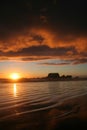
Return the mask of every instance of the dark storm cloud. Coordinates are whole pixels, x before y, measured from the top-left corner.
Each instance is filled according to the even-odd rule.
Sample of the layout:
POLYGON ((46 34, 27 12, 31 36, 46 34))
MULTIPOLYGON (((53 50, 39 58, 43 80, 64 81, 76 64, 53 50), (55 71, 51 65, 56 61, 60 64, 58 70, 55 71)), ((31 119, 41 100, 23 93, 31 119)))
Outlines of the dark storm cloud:
POLYGON ((48 46, 44 45, 40 45, 38 46, 34 46, 26 48, 24 48, 16 52, 12 51, 6 52, 1 52, 0 50, 0 60, 12 60, 12 59, 16 60, 18 59, 24 61, 35 61, 39 60, 54 59, 54 57, 57 61, 57 59, 61 59, 61 60, 60 64, 59 62, 48 62, 38 63, 41 65, 54 65, 52 66, 56 65, 54 66, 61 65, 67 65, 71 64, 74 65, 83 63, 87 63, 87 55, 84 54, 86 53, 81 54, 83 53, 78 53, 76 49, 74 47, 70 47, 64 48, 66 47, 51 48, 48 46), (82 56, 83 54, 84 56, 84 57, 82 56))
MULTIPOLYGON (((70 30, 71 32, 73 29, 74 33, 75 31, 79 31, 83 33, 87 32, 87 16, 86 18, 87 10, 87 5, 85 0, 79 0, 79 2, 76 0, 56 0, 56 4, 54 4, 54 0, 24 0, 20 1, 0 2, 0 25, 2 25, 2 28, 7 29, 7 30, 12 29, 12 31, 17 31, 25 28, 26 27, 30 27, 35 25, 36 26, 40 27, 42 23, 41 22, 39 18, 45 19, 46 17, 48 20, 48 24, 52 26, 52 28, 56 29, 56 27, 60 29, 60 31, 62 31, 61 29, 68 29, 64 31, 66 31, 70 30)), ((41 20, 43 21, 45 20, 41 20)))
POLYGON ((0 55, 3 56, 3 55, 6 56, 10 57, 11 56, 56 56, 54 57, 59 56, 63 56, 67 54, 69 53, 67 52, 71 52, 73 56, 74 55, 78 53, 76 52, 75 48, 71 47, 63 48, 65 47, 55 48, 50 48, 49 46, 43 45, 39 45, 41 46, 34 46, 27 48, 23 48, 23 49, 16 52, 11 51, 7 52, 2 53, 4 52, 0 52, 0 55))
POLYGON ((53 31, 53 30, 57 32, 58 30, 60 33, 64 33, 65 36, 65 32, 68 33, 73 33, 73 34, 77 33, 77 35, 87 34, 87 8, 86 4, 87 5, 85 0, 63 0, 56 0, 56 3, 55 0, 22 0, 20 1, 12 1, 0 2, 0 38, 3 39, 16 35, 17 32, 17 35, 23 32, 24 30, 24 29, 28 28, 30 29, 35 27, 42 28, 43 28, 43 25, 46 29, 48 27, 48 29, 53 31), (46 25, 44 21, 48 22, 48 26, 47 24, 46 25))
POLYGON ((64 63, 49 63, 45 62, 47 63, 39 63, 40 65, 44 65, 48 66, 46 65, 50 66, 48 65, 53 66, 58 66, 63 65, 67 65, 71 64, 66 62, 64 63))
POLYGON ((72 65, 84 64, 87 63, 87 58, 81 59, 77 58, 79 59, 67 60, 65 61, 67 62, 63 61, 59 63, 58 61, 58 63, 52 62, 47 62, 39 63, 37 64, 44 65, 48 66, 46 65, 51 66, 59 66, 72 65))
POLYGON ((4 1, 0 2, 0 51, 1 59, 8 59, 14 57, 19 57, 23 60, 34 60, 55 58, 59 58, 66 59, 64 58, 70 59, 70 56, 74 61, 77 57, 79 59, 78 60, 82 58, 83 59, 87 58, 87 9, 87 5, 85 0, 23 0, 19 1, 4 1))
POLYGON ((73 62, 74 65, 79 64, 87 63, 87 58, 83 58, 85 59, 79 59, 78 61, 78 59, 73 62))

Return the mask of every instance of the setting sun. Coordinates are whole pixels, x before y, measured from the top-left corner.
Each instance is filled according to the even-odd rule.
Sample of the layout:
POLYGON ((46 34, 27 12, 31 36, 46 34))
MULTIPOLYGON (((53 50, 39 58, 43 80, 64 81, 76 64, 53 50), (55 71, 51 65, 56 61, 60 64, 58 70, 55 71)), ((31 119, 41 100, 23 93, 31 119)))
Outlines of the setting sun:
POLYGON ((20 78, 20 77, 18 73, 14 73, 12 74, 11 75, 11 79, 16 80, 20 78))

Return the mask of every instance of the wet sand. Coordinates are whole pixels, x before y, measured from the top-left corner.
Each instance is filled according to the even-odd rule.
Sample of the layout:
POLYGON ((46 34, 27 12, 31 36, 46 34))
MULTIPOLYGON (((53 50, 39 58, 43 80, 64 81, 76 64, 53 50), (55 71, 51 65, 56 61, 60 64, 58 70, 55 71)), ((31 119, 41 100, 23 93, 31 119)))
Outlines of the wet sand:
POLYGON ((55 116, 54 115, 53 119, 50 120, 49 124, 50 124, 48 129, 53 130, 58 130, 56 129, 60 130, 71 129, 69 130, 79 129, 83 129, 81 130, 85 129, 83 130, 87 129, 87 95, 79 97, 69 100, 66 101, 57 108, 55 110, 51 110, 50 113, 51 116, 54 112, 55 116))
POLYGON ((4 120, 0 121, 0 130, 63 130, 68 129, 72 130, 76 129, 80 129, 84 130, 87 129, 87 95, 83 95, 85 96, 82 96, 67 100, 68 101, 63 102, 58 106, 54 108, 51 108, 47 110, 40 111, 27 114, 20 115, 16 115, 13 119, 13 117, 6 120, 4 120))

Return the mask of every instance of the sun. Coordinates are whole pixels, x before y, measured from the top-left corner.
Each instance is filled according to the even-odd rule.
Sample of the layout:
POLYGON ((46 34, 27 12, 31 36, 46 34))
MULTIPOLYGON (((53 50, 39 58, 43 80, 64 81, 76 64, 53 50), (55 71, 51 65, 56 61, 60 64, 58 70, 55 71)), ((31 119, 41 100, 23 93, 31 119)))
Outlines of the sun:
POLYGON ((18 73, 12 73, 11 75, 11 79, 16 80, 18 80, 20 77, 18 73))

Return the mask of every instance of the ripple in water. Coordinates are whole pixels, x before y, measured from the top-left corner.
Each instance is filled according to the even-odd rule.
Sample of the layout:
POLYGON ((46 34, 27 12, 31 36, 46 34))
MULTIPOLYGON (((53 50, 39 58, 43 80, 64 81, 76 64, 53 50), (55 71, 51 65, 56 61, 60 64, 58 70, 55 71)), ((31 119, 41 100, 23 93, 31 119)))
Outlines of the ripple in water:
POLYGON ((0 121, 5 120, 9 118, 16 117, 23 114, 27 114, 30 113, 45 110, 49 110, 47 109, 53 108, 57 106, 63 102, 68 99, 73 98, 78 96, 87 94, 87 81, 71 81, 69 82, 44 82, 26 83, 8 84, 0 84, 0 121))

